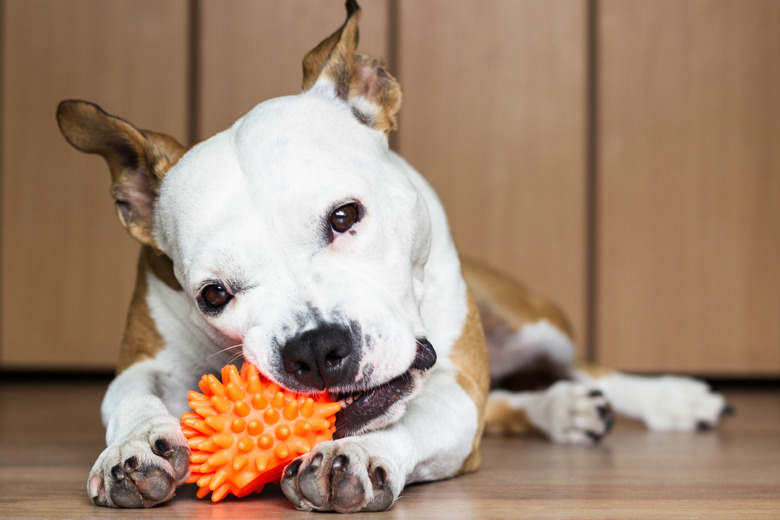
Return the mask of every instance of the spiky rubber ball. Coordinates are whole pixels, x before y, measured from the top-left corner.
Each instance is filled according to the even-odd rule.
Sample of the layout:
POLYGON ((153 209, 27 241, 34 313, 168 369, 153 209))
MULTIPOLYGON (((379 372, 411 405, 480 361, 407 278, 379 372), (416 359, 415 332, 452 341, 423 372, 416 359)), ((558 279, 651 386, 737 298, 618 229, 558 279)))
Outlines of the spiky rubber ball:
POLYGON ((300 455, 310 452, 316 444, 332 439, 335 428, 335 415, 340 409, 339 403, 330 401, 326 395, 314 396, 293 393, 264 378, 252 364, 244 363, 240 373, 234 365, 225 366, 221 372, 222 381, 212 374, 203 375, 198 385, 202 393, 191 391, 188 395, 189 406, 194 410, 181 415, 182 429, 191 450, 189 483, 198 483, 197 497, 203 498, 211 492, 211 501, 218 502, 230 493, 239 498, 261 490, 267 482, 279 482, 285 465, 300 455))

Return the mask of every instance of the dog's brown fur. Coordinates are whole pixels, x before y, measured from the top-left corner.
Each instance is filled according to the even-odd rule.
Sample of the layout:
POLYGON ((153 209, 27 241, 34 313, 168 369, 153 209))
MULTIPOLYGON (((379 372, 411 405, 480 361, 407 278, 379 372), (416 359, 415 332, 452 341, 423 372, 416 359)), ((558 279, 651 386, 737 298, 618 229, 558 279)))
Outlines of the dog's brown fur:
POLYGON ((153 358, 164 346, 164 342, 151 315, 147 300, 148 287, 147 274, 155 276, 172 289, 178 291, 182 289, 175 277, 171 260, 166 256, 149 246, 143 246, 138 261, 136 284, 128 311, 126 325, 116 371, 120 373, 135 363, 147 359, 153 358))
POLYGON ((478 428, 473 443, 472 451, 460 469, 461 473, 477 470, 481 464, 481 458, 480 445, 484 423, 483 416, 490 384, 488 361, 484 335, 478 309, 474 299, 469 291, 468 298, 468 314, 460 336, 453 347, 450 357, 457 369, 456 379, 458 383, 474 401, 478 411, 478 428))
POLYGON ((542 320, 546 320, 568 336, 573 338, 573 328, 565 314, 556 304, 534 293, 523 284, 478 261, 462 258, 464 276, 475 298, 481 314, 485 331, 489 334, 501 326, 507 333, 516 333, 525 325, 542 320))

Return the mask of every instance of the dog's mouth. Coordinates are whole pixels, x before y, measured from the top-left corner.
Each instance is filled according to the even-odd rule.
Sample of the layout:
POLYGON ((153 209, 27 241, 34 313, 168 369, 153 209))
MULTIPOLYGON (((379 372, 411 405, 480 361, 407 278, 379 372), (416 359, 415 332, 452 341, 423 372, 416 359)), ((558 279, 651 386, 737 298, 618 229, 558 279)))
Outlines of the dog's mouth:
POLYGON ((333 438, 341 438, 361 433, 373 425, 382 426, 380 419, 389 420, 393 414, 393 408, 403 403, 413 396, 422 373, 430 368, 435 364, 436 356, 435 350, 427 340, 422 339, 418 341, 416 357, 409 369, 405 372, 389 381, 374 387, 350 393, 340 392, 331 392, 329 396, 331 400, 338 401, 342 408, 336 415, 336 432, 333 438))
POLYGON ((342 408, 336 415, 336 432, 333 436, 339 438, 350 436, 364 431, 369 424, 386 415, 391 408, 402 402, 412 395, 415 388, 415 375, 410 370, 380 386, 350 394, 339 393, 335 394, 331 393, 330 397, 333 401, 338 401, 342 408))

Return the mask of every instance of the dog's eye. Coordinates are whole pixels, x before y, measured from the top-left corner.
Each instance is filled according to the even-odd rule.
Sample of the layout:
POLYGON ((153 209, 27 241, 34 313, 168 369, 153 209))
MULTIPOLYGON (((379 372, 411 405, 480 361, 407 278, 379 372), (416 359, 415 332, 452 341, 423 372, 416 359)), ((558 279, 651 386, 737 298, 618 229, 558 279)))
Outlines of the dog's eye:
POLYGON ((343 233, 349 230, 359 219, 359 210, 357 204, 353 203, 349 203, 336 209, 330 216, 330 223, 333 230, 339 233, 343 233))
POLYGON ((222 285, 216 284, 210 284, 203 288, 200 295, 201 308, 206 312, 213 312, 221 310, 233 297, 222 285))

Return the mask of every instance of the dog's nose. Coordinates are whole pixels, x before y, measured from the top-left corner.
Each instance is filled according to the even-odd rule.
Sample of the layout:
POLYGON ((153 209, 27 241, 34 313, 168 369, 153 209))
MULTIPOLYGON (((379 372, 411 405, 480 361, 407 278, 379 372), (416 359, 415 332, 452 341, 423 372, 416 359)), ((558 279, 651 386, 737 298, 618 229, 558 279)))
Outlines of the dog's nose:
POLYGON ((352 383, 357 375, 360 355, 360 347, 356 343, 353 332, 343 326, 327 325, 302 333, 285 344, 282 350, 282 358, 285 370, 294 377, 296 381, 309 389, 323 390, 327 388, 352 383))

